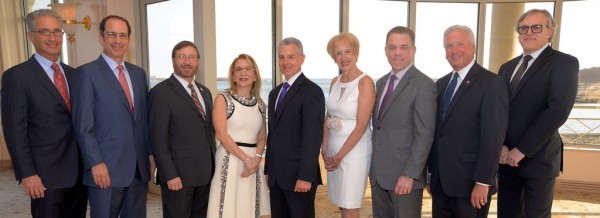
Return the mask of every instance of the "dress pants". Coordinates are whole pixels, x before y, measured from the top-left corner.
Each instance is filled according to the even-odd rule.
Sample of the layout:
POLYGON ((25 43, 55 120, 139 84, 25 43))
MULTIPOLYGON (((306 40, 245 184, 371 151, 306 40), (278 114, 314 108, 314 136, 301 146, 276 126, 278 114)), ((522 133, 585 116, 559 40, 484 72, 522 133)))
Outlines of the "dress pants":
POLYGON ((86 218, 87 202, 87 191, 86 187, 82 185, 81 181, 78 181, 74 187, 58 189, 47 189, 44 194, 44 198, 32 199, 31 202, 31 211, 32 217, 39 218, 86 218))
POLYGON ((177 191, 173 191, 169 190, 167 184, 161 184, 161 189, 163 212, 163 218, 203 218, 207 217, 208 200, 209 198, 210 182, 207 186, 185 187, 177 191))
POLYGON ((515 170, 508 170, 499 174, 498 208, 498 218, 522 218, 526 217, 545 218, 550 218, 552 205, 554 184, 555 184, 556 178, 528 178, 518 175, 515 170))
POLYGON ((372 200, 373 216, 376 218, 420 218, 421 216, 423 192, 423 189, 412 190, 410 194, 406 195, 396 195, 394 190, 385 190, 375 181, 371 186, 372 200))
POLYGON ((88 191, 90 207, 90 218, 115 218, 119 217, 124 218, 142 218, 146 217, 147 194, 148 190, 147 184, 142 181, 139 172, 139 168, 138 168, 131 184, 129 187, 110 187, 105 189, 97 187, 88 187, 88 191))
POLYGON ((485 218, 488 214, 491 201, 491 196, 487 196, 487 204, 480 209, 473 207, 471 203, 470 198, 459 198, 447 196, 442 187, 441 182, 438 182, 438 186, 434 192, 432 192, 432 217, 435 218, 485 218))
POLYGON ((270 191, 271 217, 274 218, 315 218, 315 209, 314 204, 317 186, 313 183, 310 191, 304 193, 284 190, 279 187, 277 183, 272 187, 270 187, 270 191))

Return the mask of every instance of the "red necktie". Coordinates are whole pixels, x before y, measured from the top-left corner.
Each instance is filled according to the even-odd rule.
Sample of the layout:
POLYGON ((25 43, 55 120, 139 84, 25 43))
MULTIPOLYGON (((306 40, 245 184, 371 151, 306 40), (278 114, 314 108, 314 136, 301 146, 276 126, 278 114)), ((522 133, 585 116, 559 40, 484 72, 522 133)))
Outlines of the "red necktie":
POLYGON ((191 95, 193 100, 195 104, 198 108, 202 118, 205 120, 206 120, 206 114, 201 104, 196 91, 195 90, 194 86, 190 83, 187 85, 189 86, 187 87, 191 89, 191 95))
POLYGON ((69 95, 68 93, 66 81, 64 76, 60 70, 59 66, 55 63, 52 63, 51 67, 54 71, 53 77, 55 86, 61 95, 69 111, 71 111, 71 105, 69 95))
POLYGON ((119 82, 124 91, 128 101, 130 108, 130 109, 133 113, 134 109, 132 101, 132 97, 130 91, 129 85, 128 85, 126 77, 124 73, 124 69, 122 65, 118 65, 119 75, 119 82))

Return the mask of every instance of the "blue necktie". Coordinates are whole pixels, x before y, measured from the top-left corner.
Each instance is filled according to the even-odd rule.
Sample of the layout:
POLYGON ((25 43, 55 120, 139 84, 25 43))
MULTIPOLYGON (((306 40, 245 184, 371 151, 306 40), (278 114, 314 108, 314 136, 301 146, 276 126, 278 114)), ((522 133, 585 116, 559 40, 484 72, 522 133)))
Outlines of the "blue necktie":
POLYGON ((290 85, 286 82, 284 82, 283 85, 282 89, 277 101, 276 105, 276 109, 277 111, 280 104, 283 100, 287 92, 287 88, 288 89, 290 85))
POLYGON ((454 93, 455 87, 456 89, 458 73, 454 72, 453 73, 452 78, 450 82, 445 91, 442 102, 442 119, 445 119, 447 111, 451 102, 452 97, 454 93))
POLYGON ((381 102, 378 114, 378 120, 381 120, 384 109, 386 106, 389 99, 393 92, 394 88, 394 82, 397 78, 398 77, 392 74, 391 74, 389 78, 389 83, 385 94, 381 102))

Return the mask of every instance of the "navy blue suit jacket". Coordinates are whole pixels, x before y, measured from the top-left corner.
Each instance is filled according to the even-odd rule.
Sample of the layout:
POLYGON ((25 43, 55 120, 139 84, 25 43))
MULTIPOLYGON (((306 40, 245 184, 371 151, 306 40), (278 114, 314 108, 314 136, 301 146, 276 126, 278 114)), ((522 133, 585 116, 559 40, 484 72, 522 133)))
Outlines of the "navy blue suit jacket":
POLYGON ((310 182, 315 186, 322 183, 318 159, 320 151, 323 134, 323 124, 325 113, 325 102, 323 92, 321 88, 302 74, 294 82, 288 89, 287 93, 283 100, 279 104, 279 110, 275 111, 275 105, 282 86, 281 84, 271 91, 269 95, 268 116, 268 129, 267 148, 264 173, 268 176, 269 187, 273 187, 277 183, 282 190, 293 191, 297 180, 301 180, 310 182))
MULTIPOLYGON (((579 61, 575 57, 555 50, 548 46, 540 54, 527 70, 520 81, 514 95, 510 97, 510 107, 509 122, 505 141, 505 145, 510 149, 517 147, 525 156, 516 169, 506 165, 500 165, 500 171, 516 170, 518 174, 533 178, 550 178, 557 177, 562 169, 562 154, 563 144, 558 131, 560 127, 567 119, 573 107, 576 97, 578 86, 579 61)), ((502 65, 498 74, 503 78, 506 86, 510 87, 511 77, 518 63, 523 56, 519 56, 502 65)))
MULTIPOLYGON (((15 175, 18 180, 37 174, 41 179, 45 187, 50 189, 71 187, 75 185, 77 180, 81 162, 71 122, 71 115, 64 100, 42 67, 33 56, 29 60, 7 70, 2 76, 1 105, 3 130, 8 150, 11 156, 15 175)), ((75 84, 73 68, 61 63, 68 82, 71 87, 75 84)))
POLYGON ((98 187, 95 183, 91 171, 91 167, 104 162, 108 169, 111 181, 110 187, 129 187, 136 173, 136 165, 139 169, 142 182, 148 182, 150 178, 149 159, 151 152, 148 135, 147 112, 147 95, 148 89, 146 75, 143 69, 132 64, 125 62, 125 66, 129 72, 134 96, 134 112, 131 111, 125 94, 117 78, 101 55, 97 60, 91 62, 81 66, 76 69, 78 77, 72 98, 73 112, 73 122, 77 138, 79 142, 85 170, 83 181, 84 185, 98 187))
POLYGON ((441 103, 447 86, 451 77, 451 73, 436 81, 438 92, 438 109, 434 141, 430 155, 428 166, 431 173, 431 189, 434 193, 441 186, 447 196, 461 198, 470 198, 473 187, 476 182, 491 185, 488 195, 496 193, 496 180, 500 151, 505 134, 508 118, 508 98, 507 89, 500 77, 475 63, 471 68, 454 94, 449 106, 446 119, 441 118, 441 103))

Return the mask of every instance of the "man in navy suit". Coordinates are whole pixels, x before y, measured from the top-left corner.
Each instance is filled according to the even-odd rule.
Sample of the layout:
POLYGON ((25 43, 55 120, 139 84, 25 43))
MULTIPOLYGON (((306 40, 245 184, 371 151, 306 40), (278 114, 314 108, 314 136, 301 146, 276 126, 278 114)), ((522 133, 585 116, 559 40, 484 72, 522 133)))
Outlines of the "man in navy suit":
POLYGON ((277 218, 289 217, 306 218, 315 217, 314 201, 317 185, 322 184, 318 159, 323 135, 323 124, 325 113, 325 103, 323 91, 319 86, 304 76, 301 69, 304 59, 302 43, 298 39, 290 37, 281 41, 278 46, 278 62, 280 70, 284 76, 284 82, 272 90, 269 95, 267 149, 264 170, 270 190, 270 197, 272 217, 277 218))
POLYGON ((188 41, 182 41, 173 47, 172 56, 172 62, 175 73, 168 79, 156 85, 149 94, 149 120, 151 135, 151 142, 160 180, 164 217, 206 217, 209 197, 209 192, 211 181, 214 171, 215 134, 212 122, 212 96, 209 89, 199 83, 195 82, 195 75, 198 69, 200 55, 195 45, 188 41))
POLYGON ((453 69, 451 73, 443 77, 436 82, 438 90, 438 109, 435 136, 428 164, 431 175, 430 188, 432 195, 432 211, 433 217, 459 217, 464 218, 487 217, 491 197, 496 191, 496 177, 499 155, 506 129, 508 117, 508 97, 506 88, 501 78, 476 63, 474 57, 476 49, 474 35, 470 28, 460 25, 455 25, 448 28, 444 34, 444 45, 447 60, 453 69))
POLYGON ((508 128, 505 141, 501 151, 499 174, 498 217, 508 217, 512 218, 527 217, 550 217, 551 213, 554 185, 557 176, 562 168, 562 156, 563 144, 558 131, 560 127, 567 119, 574 104, 578 87, 578 80, 579 64, 576 57, 554 50, 550 45, 557 25, 547 10, 532 9, 521 16, 517 21, 515 30, 519 33, 519 42, 523 50, 523 54, 507 62, 501 66, 499 74, 504 80, 510 94, 510 110, 508 128))
POLYGON ((153 164, 149 140, 147 121, 147 82, 145 73, 143 69, 124 61, 124 56, 128 48, 131 31, 128 21, 121 17, 112 15, 104 18, 100 23, 100 34, 98 39, 103 48, 101 56, 96 60, 81 66, 76 69, 78 77, 74 90, 73 101, 73 121, 77 138, 79 142, 84 165, 84 173, 83 182, 88 188, 91 217, 146 217, 147 184, 153 164))
POLYGON ((7 147, 11 157, 16 178, 23 186, 26 193, 31 199, 31 213, 33 217, 85 217, 87 204, 87 192, 81 181, 82 165, 71 121, 71 108, 69 87, 74 85, 74 69, 59 60, 63 37, 62 24, 62 19, 56 12, 46 9, 41 9, 29 13, 25 19, 28 32, 27 37, 35 47, 36 53, 27 61, 8 69, 2 76, 1 105, 3 131, 5 136, 7 147))

